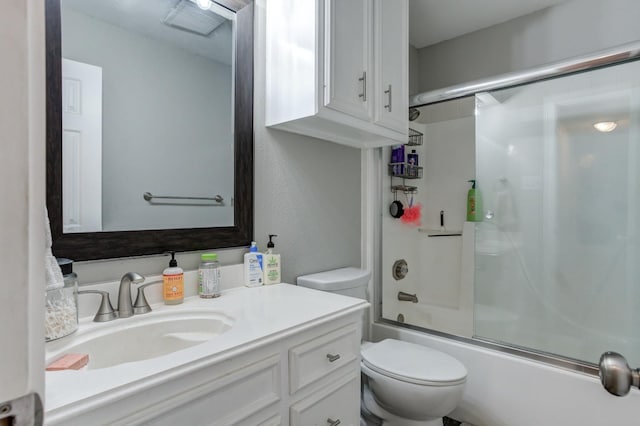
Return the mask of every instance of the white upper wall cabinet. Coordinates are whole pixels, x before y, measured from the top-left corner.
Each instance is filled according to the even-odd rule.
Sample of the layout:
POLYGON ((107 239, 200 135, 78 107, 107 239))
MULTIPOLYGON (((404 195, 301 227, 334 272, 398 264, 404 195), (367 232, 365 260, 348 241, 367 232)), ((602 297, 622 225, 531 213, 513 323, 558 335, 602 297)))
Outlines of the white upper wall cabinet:
POLYGON ((374 45, 378 47, 374 50, 375 76, 375 93, 376 97, 375 122, 380 125, 406 135, 408 126, 408 44, 408 1, 402 1, 374 0, 374 16, 375 20, 374 45))
POLYGON ((371 41, 372 9, 370 0, 325 0, 325 26, 326 30, 324 55, 325 81, 324 106, 366 121, 371 121, 373 101, 366 94, 371 93, 372 83, 367 81, 367 75, 371 69, 371 41))
POLYGON ((267 13, 266 30, 266 125, 272 127, 359 148, 369 148, 407 142, 408 125, 408 1, 358 0, 269 0, 266 4, 267 13))

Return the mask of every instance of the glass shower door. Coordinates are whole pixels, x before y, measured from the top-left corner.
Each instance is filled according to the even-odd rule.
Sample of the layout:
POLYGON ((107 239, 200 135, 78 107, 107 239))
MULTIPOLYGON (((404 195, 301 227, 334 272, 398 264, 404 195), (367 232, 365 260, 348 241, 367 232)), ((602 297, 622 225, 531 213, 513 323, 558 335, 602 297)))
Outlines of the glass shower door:
POLYGON ((640 278, 638 274, 638 216, 640 212, 640 62, 616 66, 513 88, 476 94, 476 176, 483 203, 483 221, 476 223, 474 299, 474 337, 595 363, 603 351, 612 350, 625 354, 632 365, 640 364, 640 317, 640 278))

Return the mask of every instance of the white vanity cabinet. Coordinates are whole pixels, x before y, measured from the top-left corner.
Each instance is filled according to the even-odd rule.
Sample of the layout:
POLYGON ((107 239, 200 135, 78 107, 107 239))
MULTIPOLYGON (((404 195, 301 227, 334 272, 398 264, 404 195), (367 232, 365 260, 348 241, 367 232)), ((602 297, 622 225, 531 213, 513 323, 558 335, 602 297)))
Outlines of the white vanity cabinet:
MULTIPOLYGON (((122 424, 147 424, 172 426, 177 424, 230 426, 235 425, 279 425, 302 426, 339 424, 345 426, 359 426, 360 376, 359 358, 360 335, 360 324, 350 323, 333 330, 339 323, 333 323, 296 336, 272 347, 242 356, 238 361, 231 360, 209 369, 217 372, 216 378, 181 390, 169 399, 157 402, 153 406, 122 419, 122 424)), ((193 378, 195 384, 211 373, 203 371, 193 378)))
POLYGON ((407 142, 408 127, 408 0, 386 1, 380 0, 270 0, 266 4, 266 73, 265 118, 267 126, 361 148, 375 147, 407 142))
MULTIPOLYGON (((229 426, 233 425, 290 426, 330 425, 359 426, 360 394, 360 348, 363 312, 369 305, 364 301, 284 284, 260 288, 241 288, 220 298, 220 311, 236 321, 230 330, 214 338, 210 342, 152 360, 93 370, 52 373, 47 377, 48 397, 45 418, 46 425, 150 425, 229 426), (231 307, 229 311, 222 309, 223 305, 231 307)), ((215 305, 218 301, 190 297, 184 304, 187 311, 215 305)), ((159 305, 158 311, 170 309, 159 305)))

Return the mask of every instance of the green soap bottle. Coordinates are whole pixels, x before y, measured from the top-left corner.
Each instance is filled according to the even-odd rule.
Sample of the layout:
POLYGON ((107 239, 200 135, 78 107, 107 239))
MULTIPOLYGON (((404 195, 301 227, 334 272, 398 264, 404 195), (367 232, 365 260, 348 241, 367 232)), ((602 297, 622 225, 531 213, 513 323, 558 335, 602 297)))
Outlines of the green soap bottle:
POLYGON ((468 182, 472 183, 472 188, 468 190, 467 205, 467 215, 466 220, 470 222, 478 222, 482 221, 482 205, 479 191, 476 190, 476 180, 469 180, 468 182))

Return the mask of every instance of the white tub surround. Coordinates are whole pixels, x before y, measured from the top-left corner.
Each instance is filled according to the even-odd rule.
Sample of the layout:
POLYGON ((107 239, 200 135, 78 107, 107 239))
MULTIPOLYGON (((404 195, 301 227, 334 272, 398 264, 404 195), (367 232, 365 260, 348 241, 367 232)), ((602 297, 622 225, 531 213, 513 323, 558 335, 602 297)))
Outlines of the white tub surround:
MULTIPOLYGON (((144 361, 126 363, 107 368, 46 373, 46 424, 136 424, 146 422, 157 424, 288 424, 307 425, 334 416, 341 417, 343 424, 356 423, 359 416, 360 369, 361 312, 369 306, 366 301, 312 290, 286 284, 251 288, 236 288, 225 290, 220 298, 206 299, 186 297, 184 304, 176 306, 152 305, 154 311, 140 316, 160 315, 169 312, 210 310, 230 322, 231 328, 202 344, 144 361)), ((99 327, 125 327, 129 318, 98 324, 89 317, 81 320, 79 332, 47 347, 47 357, 68 338, 70 346, 74 340, 99 327)))

